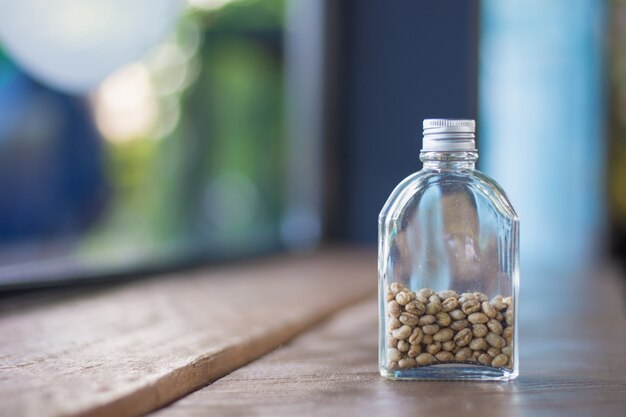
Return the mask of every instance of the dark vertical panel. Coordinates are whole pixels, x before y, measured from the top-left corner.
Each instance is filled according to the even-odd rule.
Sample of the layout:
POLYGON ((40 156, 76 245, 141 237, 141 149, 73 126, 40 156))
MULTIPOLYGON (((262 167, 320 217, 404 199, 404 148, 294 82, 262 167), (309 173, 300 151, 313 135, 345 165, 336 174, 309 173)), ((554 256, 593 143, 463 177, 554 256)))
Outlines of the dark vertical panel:
POLYGON ((331 234, 338 238, 355 242, 375 243, 378 213, 389 194, 398 182, 421 167, 418 157, 421 144, 421 120, 430 117, 476 117, 477 37, 478 1, 450 0, 444 1, 386 0, 346 0, 341 3, 340 36, 340 52, 338 56, 340 98, 339 125, 333 145, 337 150, 338 172, 335 217, 331 226, 331 234))

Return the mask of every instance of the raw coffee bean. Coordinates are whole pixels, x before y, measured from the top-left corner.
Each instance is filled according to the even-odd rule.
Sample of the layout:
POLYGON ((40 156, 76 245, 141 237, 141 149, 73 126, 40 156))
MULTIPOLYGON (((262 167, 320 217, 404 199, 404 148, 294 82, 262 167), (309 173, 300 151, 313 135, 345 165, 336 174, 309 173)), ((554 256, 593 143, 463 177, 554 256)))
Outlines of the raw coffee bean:
POLYGON ((440 301, 438 296, 434 295, 430 297, 428 305, 426 307, 426 312, 429 314, 433 315, 441 311, 442 307, 441 301, 440 301))
POLYGON ((459 294, 456 292, 451 290, 447 290, 445 291, 441 291, 437 294, 439 297, 441 301, 443 301, 450 298, 458 299, 459 298, 459 294))
POLYGON ((417 328, 414 328, 411 334, 408 339, 409 343, 414 344, 419 344, 422 340, 424 335, 422 331, 419 327, 415 327, 417 328))
POLYGON ((399 317, 402 311, 402 307, 396 302, 398 301, 392 300, 394 301, 390 301, 387 305, 388 309, 388 314, 393 317, 399 317))
POLYGON ((488 354, 493 358, 494 358, 501 353, 500 349, 493 347, 489 347, 487 350, 487 354, 488 354))
POLYGON ((419 294, 427 299, 431 297, 431 296, 435 294, 434 290, 433 290, 429 288, 425 288, 418 291, 417 294, 419 294))
POLYGON ((449 314, 443 311, 436 314, 436 320, 437 324, 443 327, 450 325, 450 324, 452 320, 449 314))
POLYGON ((468 300, 476 300, 477 298, 475 294, 476 293, 466 292, 464 293, 462 293, 460 298, 465 298, 464 302, 465 301, 468 300))
POLYGON ((408 338, 412 332, 412 328, 408 325, 404 325, 397 329, 396 329, 392 332, 392 336, 397 339, 400 340, 404 340, 408 338))
POLYGON ((501 353, 507 355, 505 356, 511 357, 512 355, 512 347, 510 346, 506 346, 501 349, 501 353))
POLYGON ((457 333, 454 337, 454 343, 460 347, 462 347, 467 346, 471 341, 473 337, 472 332, 470 329, 465 328, 457 333))
POLYGON ((483 293, 479 292, 475 292, 474 294, 477 298, 478 301, 483 302, 488 301, 488 297, 483 293))
POLYGON ((486 326, 490 329, 489 330, 496 334, 501 335, 503 331, 503 329, 501 323, 495 319, 490 319, 486 326))
POLYGON ((407 341, 403 340, 399 340, 401 341, 398 341, 397 348, 400 352, 406 353, 410 349, 410 345, 407 341))
POLYGON ((387 369, 390 370, 394 370, 398 369, 398 362, 396 361, 389 361, 387 364, 387 369))
POLYGON ((432 344, 434 340, 433 341, 433 336, 429 334, 425 334, 423 337, 422 343, 425 345, 427 345, 432 344))
POLYGON ((403 306, 407 304, 411 301, 411 297, 407 291, 401 291, 396 295, 395 299, 396 301, 399 305, 403 306))
POLYGON ((453 361, 455 357, 454 356, 451 352, 445 351, 441 351, 437 353, 436 352, 435 357, 436 359, 441 362, 449 362, 453 361))
POLYGON ((472 330, 474 337, 485 337, 488 333, 488 329, 486 325, 482 324, 475 324, 473 325, 472 326, 472 330))
POLYGON ((467 347, 463 347, 458 350, 455 355, 455 360, 461 362, 469 360, 472 356, 472 350, 467 347))
POLYGON ((491 361, 491 365, 495 367, 501 367, 507 364, 507 363, 509 359, 506 355, 502 354, 499 354, 491 361))
POLYGON ((469 345, 470 349, 471 349, 475 351, 482 351, 487 349, 488 345, 485 339, 483 338, 475 338, 473 339, 472 339, 469 345))
POLYGON ((451 297, 446 299, 442 302, 442 310, 445 312, 449 312, 453 310, 456 310, 459 306, 458 300, 455 298, 451 297))
POLYGON ((481 303, 481 305, 483 313, 489 317, 490 318, 495 318, 496 314, 497 313, 495 309, 489 302, 485 301, 481 303))
POLYGON ((491 300, 491 304, 497 311, 501 311, 505 309, 507 307, 506 306, 503 302, 503 297, 500 295, 498 295, 491 300))
POLYGON ((411 345, 411 346, 407 354, 408 354, 409 357, 414 358, 421 353, 422 349, 421 345, 417 344, 413 345, 411 345))
POLYGON ((442 350, 451 352, 452 351, 453 351, 456 346, 455 342, 453 340, 449 340, 442 343, 442 350))
POLYGON ((473 313, 468 316, 468 318, 469 322, 473 324, 483 324, 488 322, 489 318, 483 313, 473 313))
POLYGON ((483 353, 478 356, 478 362, 484 365, 490 365, 493 359, 487 353, 483 353))
POLYGON ((410 368, 416 366, 416 362, 415 359, 411 358, 404 358, 398 361, 398 366, 403 369, 410 368))
POLYGON ((419 325, 422 326, 435 323, 436 321, 436 317, 433 315, 427 314, 429 315, 425 315, 419 318, 419 325))
POLYGON ((413 326, 417 325, 419 321, 419 317, 417 314, 410 312, 404 311, 406 312, 401 313, 399 320, 402 324, 407 324, 405 325, 413 326))
POLYGON ((415 299, 425 305, 428 303, 428 297, 426 297, 419 293, 417 293, 415 294, 416 298, 415 299))
POLYGON ((401 327, 402 324, 401 321, 397 318, 394 317, 389 320, 388 330, 394 330, 400 327, 401 327))
POLYGON ((444 342, 448 341, 452 339, 454 335, 454 331, 451 329, 447 328, 443 328, 433 335, 433 340, 439 342, 444 342))
POLYGON ((480 355, 485 353, 479 350, 480 351, 476 351, 472 352, 472 361, 477 362, 480 355))
POLYGON ((395 300, 395 294, 389 291, 385 293, 387 294, 386 295, 385 298, 387 302, 394 300, 395 300))
POLYGON ((503 303, 509 307, 511 307, 513 305, 513 301, 512 297, 509 296, 502 299, 503 303))
POLYGON ((391 348, 387 350, 387 359, 390 361, 398 361, 400 360, 402 356, 400 351, 394 348, 391 348))
POLYGON ((456 309, 451 311, 450 310, 449 314, 453 320, 461 320, 466 318, 467 316, 463 311, 459 309, 456 309))
POLYGON ((394 348, 397 346, 398 340, 392 337, 389 337, 387 340, 387 346, 390 348, 394 348))
POLYGON ((435 361, 435 357, 432 354, 428 353, 420 353, 416 358, 416 363, 419 365, 427 365, 432 363, 435 361))
POLYGON ((433 335, 438 332, 440 327, 438 325, 434 324, 430 324, 422 327, 422 331, 426 334, 431 335, 433 335))
POLYGON ((433 344, 429 344, 426 348, 426 351, 429 353, 434 355, 435 354, 441 350, 441 342, 434 342, 433 344))
POLYGON ((400 283, 396 282, 394 282, 390 284, 389 288, 389 292, 393 293, 395 295, 394 296, 401 291, 407 290, 406 289, 406 287, 400 283))
POLYGON ((506 323, 508 326, 512 326, 513 325, 514 317, 513 310, 511 310, 507 309, 507 310, 504 314, 506 323))
POLYGON ((489 332, 485 338, 488 344, 494 347, 499 348, 505 347, 506 343, 505 339, 498 335, 492 332, 489 332))
POLYGON ((461 308, 463 312, 467 315, 474 313, 479 311, 481 307, 480 302, 477 300, 469 300, 462 304, 461 308))
POLYGON ((496 314, 495 319, 500 322, 501 322, 504 320, 504 316, 503 315, 499 310, 496 314))
POLYGON ((450 325, 450 328, 456 331, 459 331, 463 329, 468 328, 470 324, 468 320, 464 319, 460 320, 453 321, 450 325))
POLYGON ((426 309, 425 305, 421 302, 417 300, 411 300, 405 307, 405 311, 410 312, 416 314, 420 316, 426 311, 426 309))
POLYGON ((513 327, 510 326, 505 328, 502 333, 502 337, 510 344, 511 344, 513 336, 513 327))

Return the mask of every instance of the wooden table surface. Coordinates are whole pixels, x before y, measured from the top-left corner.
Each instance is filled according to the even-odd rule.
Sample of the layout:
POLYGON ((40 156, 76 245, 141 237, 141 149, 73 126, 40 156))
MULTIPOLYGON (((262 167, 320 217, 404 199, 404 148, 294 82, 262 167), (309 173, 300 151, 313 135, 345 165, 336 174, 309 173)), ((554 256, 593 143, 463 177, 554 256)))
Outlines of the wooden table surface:
POLYGON ((545 281, 550 277, 539 278, 537 283, 546 282, 535 289, 529 287, 521 304, 520 377, 513 382, 424 382, 390 381, 380 377, 377 370, 377 300, 373 298, 338 312, 329 320, 283 347, 252 363, 237 370, 208 386, 155 413, 151 417, 192 417, 210 415, 232 416, 241 415, 270 416, 455 416, 626 416, 626 321, 621 283, 605 274, 596 278, 592 284, 585 280, 570 280, 566 286, 562 280, 545 281))
POLYGON ((376 289, 374 257, 370 251, 333 250, 306 256, 281 256, 234 265, 169 275, 156 279, 119 285, 81 294, 73 292, 66 297, 56 294, 48 299, 41 295, 5 301, 0 310, 0 416, 139 416, 163 406, 201 387, 273 349, 338 310, 373 293, 376 289))
POLYGON ((520 304, 520 378, 511 382, 405 382, 384 380, 377 373, 377 326, 375 254, 371 251, 334 250, 303 257, 281 257, 132 283, 65 297, 28 296, 0 305, 0 416, 73 416, 77 415, 138 416, 152 411, 153 417, 216 415, 295 416, 312 415, 358 415, 517 416, 626 415, 626 320, 623 279, 608 269, 572 274, 524 271, 520 304))

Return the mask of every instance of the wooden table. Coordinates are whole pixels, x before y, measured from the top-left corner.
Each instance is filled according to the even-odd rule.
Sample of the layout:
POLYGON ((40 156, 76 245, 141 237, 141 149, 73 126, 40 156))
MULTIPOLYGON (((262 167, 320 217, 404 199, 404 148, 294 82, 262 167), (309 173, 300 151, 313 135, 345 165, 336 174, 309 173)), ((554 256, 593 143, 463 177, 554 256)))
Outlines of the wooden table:
POLYGON ((108 415, 138 416, 153 411, 152 416, 257 415, 262 416, 323 415, 426 415, 455 416, 464 415, 626 415, 626 320, 622 280, 611 270, 572 274, 542 271, 523 273, 520 309, 520 378, 510 383, 396 382, 383 379, 377 373, 377 327, 375 253, 336 249, 305 257, 284 257, 107 288, 84 294, 20 299, 5 303, 0 314, 0 405, 0 415, 108 415))

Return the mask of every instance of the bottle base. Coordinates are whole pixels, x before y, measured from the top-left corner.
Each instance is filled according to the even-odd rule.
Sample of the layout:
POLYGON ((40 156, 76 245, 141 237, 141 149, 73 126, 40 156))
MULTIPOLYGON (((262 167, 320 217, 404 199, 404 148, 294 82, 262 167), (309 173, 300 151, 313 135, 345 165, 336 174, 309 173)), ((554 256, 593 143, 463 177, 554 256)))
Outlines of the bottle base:
POLYGON ((380 369, 380 375, 392 380, 456 380, 479 381, 510 381, 518 377, 518 371, 505 368, 498 368, 489 366, 466 364, 437 364, 433 365, 409 369, 389 370, 385 368, 380 369))

